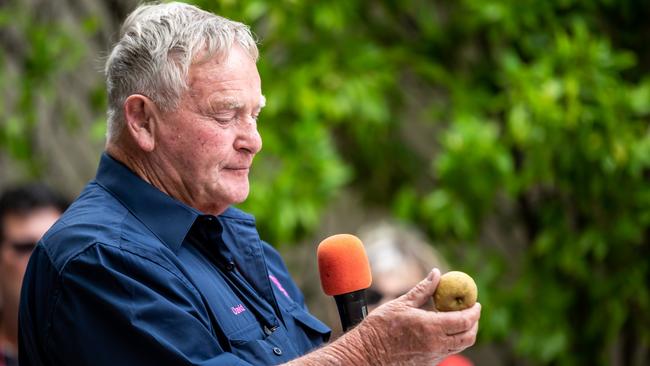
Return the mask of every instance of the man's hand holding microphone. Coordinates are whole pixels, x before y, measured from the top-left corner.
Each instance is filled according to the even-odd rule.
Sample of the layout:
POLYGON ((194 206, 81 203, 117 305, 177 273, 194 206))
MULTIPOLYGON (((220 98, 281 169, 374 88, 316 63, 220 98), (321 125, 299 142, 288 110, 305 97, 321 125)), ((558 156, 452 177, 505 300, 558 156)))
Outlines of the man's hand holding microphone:
POLYGON ((478 323, 482 306, 477 302, 465 310, 442 312, 427 310, 423 308, 432 298, 440 282, 441 274, 438 269, 433 269, 425 279, 404 295, 377 308, 366 317, 364 290, 369 287, 371 282, 369 266, 362 243, 355 236, 342 234, 327 238, 319 245, 318 257, 321 282, 326 293, 335 296, 345 334, 329 345, 291 362, 287 365, 435 365, 447 356, 458 353, 474 344, 478 330, 478 323))

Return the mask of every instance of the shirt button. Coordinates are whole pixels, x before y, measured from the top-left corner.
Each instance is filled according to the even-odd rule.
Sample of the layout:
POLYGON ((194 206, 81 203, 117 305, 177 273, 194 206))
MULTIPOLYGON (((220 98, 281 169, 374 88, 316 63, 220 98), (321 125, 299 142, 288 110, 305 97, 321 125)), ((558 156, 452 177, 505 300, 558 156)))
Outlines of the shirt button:
POLYGON ((273 353, 279 356, 282 355, 282 350, 280 348, 276 347, 273 348, 273 353))
POLYGON ((233 271, 235 267, 235 266, 234 262, 228 262, 225 267, 227 271, 233 271))
POLYGON ((263 328, 264 332, 267 336, 271 335, 278 327, 277 326, 273 326, 269 327, 265 325, 263 328))

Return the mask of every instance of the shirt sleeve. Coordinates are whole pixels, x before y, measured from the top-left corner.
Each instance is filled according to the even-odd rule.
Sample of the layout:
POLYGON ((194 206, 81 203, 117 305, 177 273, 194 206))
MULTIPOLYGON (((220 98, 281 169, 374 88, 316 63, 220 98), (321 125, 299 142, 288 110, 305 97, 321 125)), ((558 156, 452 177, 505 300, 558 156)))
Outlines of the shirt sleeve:
POLYGON ((157 261, 148 256, 126 251, 117 247, 97 244, 90 247, 68 263, 61 274, 61 281, 46 337, 46 350, 55 365, 93 365, 97 366, 130 365, 251 365, 225 350, 221 345, 215 330, 211 329, 208 312, 195 288, 168 263, 157 261))

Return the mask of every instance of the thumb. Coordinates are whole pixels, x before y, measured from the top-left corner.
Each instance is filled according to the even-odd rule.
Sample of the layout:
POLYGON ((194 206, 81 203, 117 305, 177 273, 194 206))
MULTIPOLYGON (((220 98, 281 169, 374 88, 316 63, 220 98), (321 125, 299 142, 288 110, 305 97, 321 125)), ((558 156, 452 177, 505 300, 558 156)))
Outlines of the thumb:
POLYGON ((441 274, 439 268, 434 268, 425 279, 420 282, 408 292, 399 298, 397 300, 404 302, 407 306, 418 308, 424 305, 433 295, 437 287, 440 280, 441 274))

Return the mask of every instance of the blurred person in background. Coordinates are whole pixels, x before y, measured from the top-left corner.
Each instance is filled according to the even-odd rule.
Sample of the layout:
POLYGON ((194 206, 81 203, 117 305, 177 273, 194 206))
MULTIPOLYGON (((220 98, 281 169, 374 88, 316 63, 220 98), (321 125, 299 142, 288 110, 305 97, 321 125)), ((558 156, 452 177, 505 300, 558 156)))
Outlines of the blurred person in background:
MULTIPOLYGON (((413 227, 391 221, 385 220, 379 222, 367 224, 359 229, 358 236, 363 243, 367 253, 372 275, 372 286, 366 290, 368 309, 370 313, 379 306, 389 301, 396 299, 410 291, 432 268, 439 268, 443 273, 449 270, 445 260, 435 248, 426 241, 423 234, 413 227)), ((473 364, 469 359, 461 355, 450 355, 437 366, 472 366, 473 364)), ((434 308, 432 299, 422 307, 432 312, 434 308)))
POLYGON ((418 308, 433 294, 441 274, 434 269, 404 296, 383 305, 356 327, 325 347, 331 330, 307 311, 302 295, 277 251, 259 238, 254 217, 231 206, 245 200, 249 192, 248 174, 254 158, 263 145, 256 125, 265 101, 256 64, 259 50, 247 26, 182 3, 142 4, 124 21, 119 40, 107 58, 108 128, 106 151, 101 157, 96 176, 56 224, 47 232, 33 253, 24 278, 20 308, 19 353, 21 366, 62 365, 333 365, 428 364, 471 346, 475 341, 481 305, 461 311, 441 314, 418 308))
POLYGON ((37 242, 59 217, 67 207, 67 202, 58 194, 44 185, 33 183, 12 188, 5 191, 0 197, 0 298, 2 302, 0 322, 0 366, 17 366, 18 342, 18 311, 21 285, 28 260, 37 242))
MULTIPOLYGON (((372 273, 372 285, 366 292, 369 311, 373 310, 378 306, 404 295, 428 273, 431 268, 438 268, 444 273, 448 268, 442 257, 431 245, 427 243, 422 234, 410 227, 389 221, 383 221, 376 223, 364 225, 358 232, 358 236, 363 243, 367 253, 372 273)), ((432 302, 426 305, 432 310, 432 302)))

